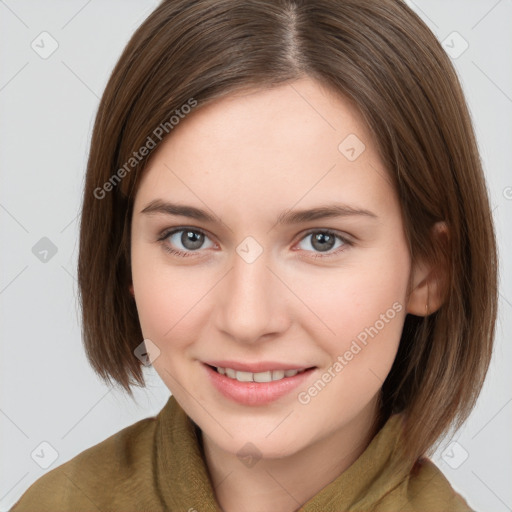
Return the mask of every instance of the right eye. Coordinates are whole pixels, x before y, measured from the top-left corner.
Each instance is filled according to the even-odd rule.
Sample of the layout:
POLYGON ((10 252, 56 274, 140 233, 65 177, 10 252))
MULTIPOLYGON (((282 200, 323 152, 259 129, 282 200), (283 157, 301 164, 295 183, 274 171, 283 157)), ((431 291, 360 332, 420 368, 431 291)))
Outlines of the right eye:
POLYGON ((192 253, 199 252, 199 251, 204 243, 205 239, 209 239, 203 231, 196 228, 182 227, 178 229, 168 230, 158 239, 162 244, 165 250, 170 253, 178 256, 185 257, 192 255, 192 253))

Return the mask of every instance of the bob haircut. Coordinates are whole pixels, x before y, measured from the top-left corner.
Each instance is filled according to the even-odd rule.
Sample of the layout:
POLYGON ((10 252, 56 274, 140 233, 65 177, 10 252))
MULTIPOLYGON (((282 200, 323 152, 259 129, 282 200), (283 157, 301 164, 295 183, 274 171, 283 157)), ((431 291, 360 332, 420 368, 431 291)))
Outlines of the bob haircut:
POLYGON ((101 99, 92 135, 81 214, 78 268, 79 297, 82 310, 83 341, 89 362, 104 382, 120 384, 132 397, 131 385, 144 386, 143 365, 133 352, 143 340, 134 299, 130 293, 130 229, 135 194, 150 153, 189 109, 186 104, 196 109, 233 92, 268 88, 307 76, 317 80, 357 106, 376 142, 379 154, 399 195, 403 224, 412 262, 423 261, 446 268, 444 301, 438 310, 423 317, 407 314, 396 359, 381 391, 381 422, 394 413, 404 412, 404 449, 409 461, 431 453, 436 440, 467 420, 481 389, 491 359, 497 308, 497 258, 494 228, 483 171, 471 120, 458 77, 442 46, 421 19, 400 0, 163 0, 132 36, 114 69, 101 99), (444 244, 435 243, 432 226, 444 220, 449 232, 444 244))

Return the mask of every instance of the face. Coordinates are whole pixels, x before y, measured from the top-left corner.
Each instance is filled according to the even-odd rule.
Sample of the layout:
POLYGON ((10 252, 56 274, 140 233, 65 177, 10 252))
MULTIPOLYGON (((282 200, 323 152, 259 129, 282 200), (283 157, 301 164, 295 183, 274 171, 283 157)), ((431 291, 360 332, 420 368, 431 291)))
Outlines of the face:
POLYGON ((142 178, 135 199, 131 238, 133 289, 143 335, 159 349, 149 348, 155 369, 186 412, 217 446, 234 454, 250 440, 265 457, 285 457, 337 433, 375 409, 376 397, 396 355, 405 316, 410 263, 397 196, 379 159, 375 144, 355 107, 312 79, 305 78, 286 85, 227 96, 189 114, 155 152, 142 178))

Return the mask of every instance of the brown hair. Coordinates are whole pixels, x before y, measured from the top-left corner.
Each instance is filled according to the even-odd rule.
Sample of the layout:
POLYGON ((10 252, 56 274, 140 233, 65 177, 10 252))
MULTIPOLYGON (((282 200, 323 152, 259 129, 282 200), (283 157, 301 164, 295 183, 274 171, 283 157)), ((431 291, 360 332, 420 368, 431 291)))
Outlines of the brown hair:
MULTIPOLYGON (((463 92, 452 64, 434 35, 415 13, 399 0, 169 0, 162 2, 133 35, 113 71, 98 109, 91 143, 81 215, 78 277, 83 319, 83 338, 88 359, 97 373, 106 381, 118 383, 132 396, 131 385, 145 385, 141 363, 133 351, 143 340, 134 300, 130 294, 130 226, 135 192, 148 159, 143 158, 130 168, 125 163, 155 135, 155 130, 193 100, 198 108, 225 95, 248 88, 273 87, 308 75, 353 101, 367 123, 399 195, 405 231, 413 263, 419 259, 444 265, 447 270, 445 301, 437 311, 425 317, 407 315, 397 356, 381 391, 382 420, 397 412, 405 412, 406 454, 413 461, 430 450, 437 439, 453 425, 458 428, 468 416, 478 396, 491 358, 497 307, 497 258, 493 222, 480 158, 463 92), (444 221, 450 230, 447 245, 434 243, 431 228, 436 221, 444 221)), ((172 135, 170 122, 165 130, 172 135)))

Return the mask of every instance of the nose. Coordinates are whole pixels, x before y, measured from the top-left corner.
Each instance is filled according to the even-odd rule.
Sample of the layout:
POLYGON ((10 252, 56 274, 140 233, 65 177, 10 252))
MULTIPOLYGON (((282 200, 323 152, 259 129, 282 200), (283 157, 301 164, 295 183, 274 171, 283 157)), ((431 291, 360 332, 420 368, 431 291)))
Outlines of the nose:
POLYGON ((240 343, 253 344, 276 337, 288 329, 291 319, 288 309, 290 302, 290 292, 278 277, 273 269, 265 251, 254 261, 250 263, 235 253, 232 260, 233 266, 223 280, 215 298, 216 324, 217 328, 226 335, 240 343))

